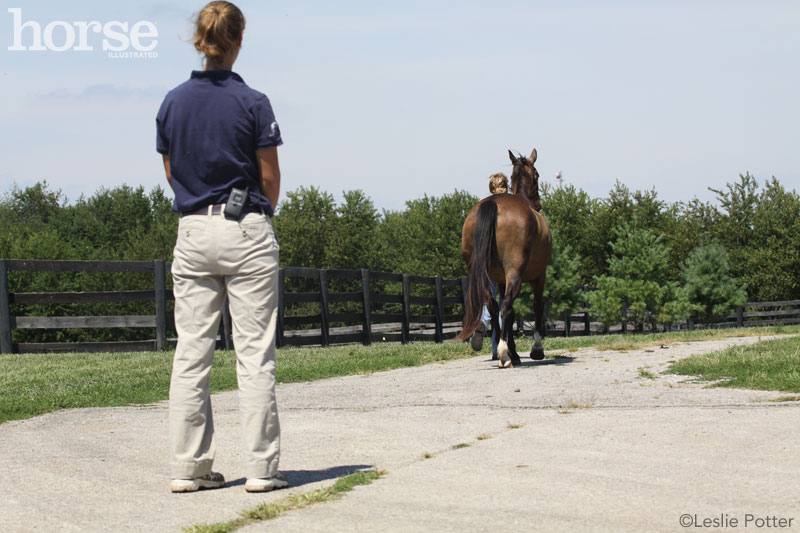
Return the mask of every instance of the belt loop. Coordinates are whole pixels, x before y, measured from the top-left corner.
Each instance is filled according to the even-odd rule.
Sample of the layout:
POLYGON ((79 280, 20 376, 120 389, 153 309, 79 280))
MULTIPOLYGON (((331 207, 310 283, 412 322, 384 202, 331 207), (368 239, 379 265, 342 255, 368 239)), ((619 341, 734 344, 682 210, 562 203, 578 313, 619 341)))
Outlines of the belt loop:
POLYGON ((210 217, 212 215, 213 205, 209 205, 207 209, 207 215, 210 217))

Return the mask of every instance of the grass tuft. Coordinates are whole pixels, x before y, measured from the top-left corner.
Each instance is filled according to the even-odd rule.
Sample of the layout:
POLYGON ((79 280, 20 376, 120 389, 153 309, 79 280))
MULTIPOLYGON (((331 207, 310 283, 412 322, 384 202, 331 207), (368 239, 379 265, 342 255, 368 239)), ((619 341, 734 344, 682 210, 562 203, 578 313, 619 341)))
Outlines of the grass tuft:
POLYGON ((650 367, 640 367, 638 370, 638 374, 640 378, 654 380, 657 378, 657 375, 647 369, 650 367))
POLYGON ((594 405, 592 401, 583 402, 579 402, 572 400, 567 403, 566 407, 569 409, 588 409, 593 407, 594 405))
POLYGON ((241 512, 239 518, 225 522, 213 524, 204 524, 183 528, 188 533, 228 533, 245 526, 258 522, 274 519, 289 511, 302 509, 311 505, 333 501, 340 498, 346 493, 352 490, 357 486, 370 484, 387 473, 379 469, 354 473, 339 479, 330 487, 300 494, 291 495, 275 502, 266 502, 254 508, 241 512))
POLYGON ((794 395, 790 395, 792 396, 782 396, 768 400, 766 401, 779 403, 780 402, 800 402, 800 396, 794 395))
POLYGON ((471 446, 471 444, 467 443, 460 443, 452 446, 450 447, 454 450, 459 449, 466 448, 471 446))

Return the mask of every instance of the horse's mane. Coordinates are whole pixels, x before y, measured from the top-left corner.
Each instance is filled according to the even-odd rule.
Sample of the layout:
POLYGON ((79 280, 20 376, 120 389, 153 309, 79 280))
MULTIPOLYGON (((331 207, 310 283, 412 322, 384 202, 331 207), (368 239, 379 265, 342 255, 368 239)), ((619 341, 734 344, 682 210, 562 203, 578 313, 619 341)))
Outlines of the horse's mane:
POLYGON ((511 177, 512 185, 512 190, 516 196, 520 196, 527 200, 535 211, 541 211, 541 203, 538 184, 538 174, 532 162, 527 157, 520 155, 517 159, 518 162, 514 165, 511 177), (529 165, 533 171, 530 176, 521 169, 525 164, 529 165))

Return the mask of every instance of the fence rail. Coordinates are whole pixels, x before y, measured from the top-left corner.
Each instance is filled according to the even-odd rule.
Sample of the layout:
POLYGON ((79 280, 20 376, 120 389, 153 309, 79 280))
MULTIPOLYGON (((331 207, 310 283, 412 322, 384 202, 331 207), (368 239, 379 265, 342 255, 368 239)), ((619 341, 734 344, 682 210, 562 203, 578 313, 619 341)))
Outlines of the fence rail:
MULTIPOLYGON (((0 259, 0 353, 84 351, 118 351, 163 350, 175 343, 167 334, 174 326, 167 304, 175 299, 166 281, 172 264, 162 260, 148 261, 64 261, 0 259), (79 292, 12 292, 9 283, 9 272, 32 272, 141 273, 153 275, 153 290, 79 292), (12 332, 16 329, 69 329, 74 328, 145 328, 154 330, 155 339, 111 342, 13 342, 12 332), (24 313, 11 315, 12 306, 94 304, 132 302, 153 303, 153 314, 97 316, 28 316, 24 313)), ((449 279, 363 270, 325 270, 283 266, 278 275, 278 346, 323 345, 354 343, 429 341, 441 342, 460 331, 464 300, 467 288, 467 278, 449 279), (287 286, 303 288, 287 291, 287 286)), ((729 327, 800 323, 800 300, 746 303, 723 322, 710 327, 729 327)), ((549 335, 587 335, 603 331, 599 324, 593 321, 588 308, 548 324, 549 335)), ((222 316, 217 345, 228 349, 233 348, 231 321, 226 301, 222 316)), ((611 328, 611 332, 626 332, 630 325, 623 323, 611 328)), ((532 325, 519 321, 517 329, 532 329, 532 325)), ((689 330, 692 322, 683 322, 689 330)))
MULTIPOLYGON (((176 341, 168 338, 168 331, 175 326, 167 310, 167 302, 174 301, 174 295, 167 287, 167 277, 172 264, 164 261, 94 261, 0 260, 0 353, 31 352, 164 350, 176 341), (98 291, 92 292, 11 292, 9 285, 9 272, 34 272, 143 273, 153 275, 153 290, 98 291), (155 339, 109 342, 13 342, 13 329, 71 329, 75 328, 149 328, 155 330, 155 339), (28 316, 23 312, 12 316, 11 306, 94 304, 132 302, 154 303, 154 314, 98 316, 28 316)), ((445 280, 438 276, 428 277, 363 270, 324 270, 283 266, 279 271, 278 346, 321 345, 394 341, 404 343, 417 340, 443 341, 446 333, 460 326, 464 279, 445 280), (286 290, 287 280, 305 279, 314 282, 313 290, 294 292, 286 290), (319 312, 286 316, 296 304, 316 304, 319 312), (331 291, 332 280, 343 280, 355 283, 360 290, 331 291), (377 290, 374 284, 394 283, 401 287, 396 291, 377 290), (416 294, 413 289, 421 286, 430 288, 431 296, 416 294), (459 313, 444 314, 446 306, 459 306, 459 313), (380 312, 383 305, 398 307, 395 312, 380 312), (335 310, 347 304, 357 309, 335 310)), ((230 315, 225 303, 217 345, 229 349, 233 347, 230 315)))

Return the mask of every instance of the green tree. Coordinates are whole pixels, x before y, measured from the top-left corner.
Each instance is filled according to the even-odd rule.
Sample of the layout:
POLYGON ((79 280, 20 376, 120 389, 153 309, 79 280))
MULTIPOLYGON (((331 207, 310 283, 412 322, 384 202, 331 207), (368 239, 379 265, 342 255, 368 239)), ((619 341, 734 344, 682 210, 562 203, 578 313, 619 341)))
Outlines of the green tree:
POLYGON ((57 221, 67 202, 67 198, 63 194, 61 190, 52 190, 46 180, 25 188, 21 190, 15 183, 9 192, 5 194, 2 200, 2 209, 6 214, 5 221, 12 223, 20 229, 31 232, 46 228, 50 224, 57 221))
POLYGON ((681 275, 683 280, 686 297, 691 306, 692 317, 698 322, 707 324, 721 321, 746 301, 746 293, 741 284, 731 277, 727 254, 724 248, 718 244, 712 244, 699 247, 692 251, 684 264, 681 275))
POLYGON ((741 281, 747 285, 752 300, 759 301, 790 300, 800 298, 800 218, 800 198, 796 191, 787 191, 774 177, 766 182, 758 198, 758 202, 753 219, 753 240, 744 258, 740 253, 738 261, 746 261, 746 269, 740 276, 741 281))
MULTIPOLYGON (((597 233, 594 227, 593 218, 597 203, 584 191, 576 188, 571 184, 556 188, 544 183, 541 190, 542 198, 542 213, 547 219, 553 232, 558 232, 558 241, 554 241, 554 245, 558 246, 557 242, 564 242, 569 244, 578 261, 580 283, 588 283, 598 271, 596 264, 605 265, 605 258, 602 254, 603 246, 597 246, 597 233)), ((608 239, 602 239, 603 244, 608 239)))
POLYGON ((668 268, 669 254, 668 248, 663 242, 663 235, 656 235, 650 230, 638 227, 635 219, 632 223, 623 222, 613 232, 615 239, 611 244, 612 254, 608 261, 608 275, 595 277, 596 290, 589 295, 588 299, 593 308, 592 314, 599 318, 606 328, 620 318, 622 310, 615 307, 617 303, 626 305, 628 309, 628 317, 641 327, 655 313, 661 310, 671 292, 665 276, 668 268))
POLYGON ((367 268, 375 270, 381 268, 381 259, 375 251, 378 225, 380 221, 380 216, 374 206, 373 202, 360 190, 343 192, 344 202, 336 210, 336 216, 331 237, 327 249, 327 263, 331 268, 348 269, 356 269, 367 268))
POLYGON ((665 239, 670 245, 670 263, 671 267, 670 278, 679 279, 681 266, 688 256, 690 252, 698 246, 719 241, 721 214, 715 206, 708 202, 703 202, 696 198, 686 203, 680 202, 672 205, 670 209, 673 218, 664 227, 665 239))
POLYGON ((718 222, 719 236, 719 241, 728 251, 733 275, 746 282, 748 275, 750 258, 752 250, 757 243, 754 232, 754 226, 758 200, 758 184, 755 178, 748 173, 739 177, 739 181, 727 184, 724 190, 711 189, 716 195, 721 207, 721 215, 718 222))
POLYGON ((280 248, 280 263, 284 266, 323 268, 329 268, 327 249, 330 245, 329 241, 333 235, 336 222, 336 208, 333 196, 313 186, 307 188, 302 186, 297 190, 286 193, 286 197, 273 221, 280 248))
POLYGON ((380 253, 391 271, 428 276, 440 275, 446 278, 453 278, 466 275, 467 269, 461 257, 461 230, 467 215, 479 198, 463 191, 455 191, 440 197, 425 197, 406 202, 406 209, 403 213, 384 212, 384 221, 379 231, 380 253))
POLYGON ((547 270, 547 281, 545 287, 545 300, 548 306, 548 316, 562 318, 575 312, 585 300, 583 291, 579 287, 581 280, 580 270, 581 266, 579 258, 573 251, 570 245, 562 242, 560 233, 553 229, 553 254, 547 270))

